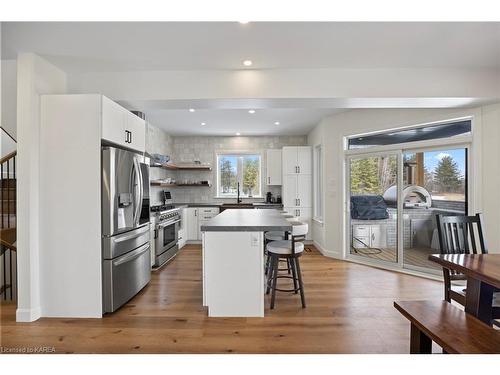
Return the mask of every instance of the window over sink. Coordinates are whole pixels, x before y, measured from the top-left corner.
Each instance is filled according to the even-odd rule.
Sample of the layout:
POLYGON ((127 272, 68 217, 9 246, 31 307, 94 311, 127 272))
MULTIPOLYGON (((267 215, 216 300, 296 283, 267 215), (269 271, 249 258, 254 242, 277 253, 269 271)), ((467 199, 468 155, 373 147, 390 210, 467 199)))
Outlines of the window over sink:
POLYGON ((238 182, 240 189, 240 197, 247 198, 257 198, 262 197, 261 190, 261 155, 254 153, 217 153, 217 196, 221 198, 236 198, 238 194, 238 182))

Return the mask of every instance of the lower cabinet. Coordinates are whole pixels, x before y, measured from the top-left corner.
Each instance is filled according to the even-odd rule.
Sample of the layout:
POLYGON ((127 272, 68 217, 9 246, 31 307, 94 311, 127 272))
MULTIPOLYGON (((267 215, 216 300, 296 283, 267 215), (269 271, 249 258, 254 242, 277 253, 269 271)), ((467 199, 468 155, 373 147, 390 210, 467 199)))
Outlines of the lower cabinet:
POLYGON ((352 245, 355 249, 366 248, 383 248, 387 247, 387 226, 379 224, 356 224, 352 226, 352 245))
POLYGON ((186 217, 187 217, 186 223, 187 231, 186 230, 187 241, 201 241, 202 238, 201 233, 201 226, 203 225, 219 213, 219 207, 190 207, 186 209, 187 211, 186 217))
POLYGON ((181 220, 178 235, 178 245, 179 249, 180 249, 185 246, 187 239, 187 208, 184 208, 180 210, 181 220))
POLYGON ((308 232, 306 236, 306 240, 312 240, 311 230, 312 230, 311 226, 312 222, 312 208, 308 207, 304 208, 305 207, 284 207, 284 210, 288 212, 290 214, 298 218, 299 221, 308 224, 309 228, 308 232))

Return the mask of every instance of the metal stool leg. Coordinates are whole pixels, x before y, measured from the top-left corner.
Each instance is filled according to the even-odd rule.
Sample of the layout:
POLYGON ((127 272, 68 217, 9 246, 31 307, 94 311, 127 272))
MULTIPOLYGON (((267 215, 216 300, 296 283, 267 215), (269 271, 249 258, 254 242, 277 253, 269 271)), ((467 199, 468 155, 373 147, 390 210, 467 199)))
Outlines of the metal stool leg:
POLYGON ((300 267, 299 260, 297 257, 294 261, 296 265, 298 276, 300 291, 302 306, 304 308, 306 307, 304 291, 304 287, 303 285, 301 271, 300 267))
POLYGON ((273 257, 273 270, 272 275, 273 273, 272 284, 272 292, 270 309, 274 309, 275 299, 276 293, 276 289, 278 274, 278 257, 274 256, 273 257))
POLYGON ((295 289, 294 293, 297 294, 298 292, 297 274, 296 267, 295 259, 294 258, 290 258, 289 261, 291 266, 293 279, 294 289, 295 289))

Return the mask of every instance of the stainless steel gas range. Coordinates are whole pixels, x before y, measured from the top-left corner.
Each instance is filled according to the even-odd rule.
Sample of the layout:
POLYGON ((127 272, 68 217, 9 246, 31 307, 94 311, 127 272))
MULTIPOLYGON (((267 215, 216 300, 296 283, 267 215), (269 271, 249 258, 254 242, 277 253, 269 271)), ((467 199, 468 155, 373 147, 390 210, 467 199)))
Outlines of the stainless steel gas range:
POLYGON ((168 205, 151 206, 151 210, 156 217, 154 230, 155 252, 155 259, 153 268, 158 268, 164 265, 176 255, 179 251, 178 244, 179 237, 178 236, 181 218, 180 213, 180 209, 172 205, 168 205))

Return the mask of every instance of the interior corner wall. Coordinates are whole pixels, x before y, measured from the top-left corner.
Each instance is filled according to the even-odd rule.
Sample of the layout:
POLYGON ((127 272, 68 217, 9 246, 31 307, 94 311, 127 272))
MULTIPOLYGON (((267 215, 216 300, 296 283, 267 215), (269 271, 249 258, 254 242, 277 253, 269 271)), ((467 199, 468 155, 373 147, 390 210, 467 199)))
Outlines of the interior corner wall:
POLYGON ((40 256, 42 252, 40 248, 39 211, 39 194, 40 184, 39 163, 40 141, 40 95, 45 94, 61 94, 66 92, 66 74, 56 67, 40 57, 32 53, 23 53, 18 55, 17 64, 17 139, 18 143, 17 194, 17 239, 18 255, 17 259, 18 285, 18 303, 16 315, 16 320, 25 322, 37 320, 43 313, 43 307, 40 295, 42 281, 40 266, 40 256))
POLYGON ((324 195, 325 209, 323 226, 313 226, 313 239, 322 247, 325 254, 337 258, 345 258, 345 218, 346 212, 344 169, 344 137, 357 134, 451 119, 468 116, 474 116, 474 136, 472 168, 473 194, 471 202, 476 212, 483 212, 486 223, 486 236, 489 246, 490 252, 500 252, 500 202, 498 195, 500 184, 500 175, 497 170, 500 163, 500 103, 487 106, 469 109, 357 109, 344 112, 323 119, 309 134, 307 142, 311 145, 319 143, 324 144, 324 195))

